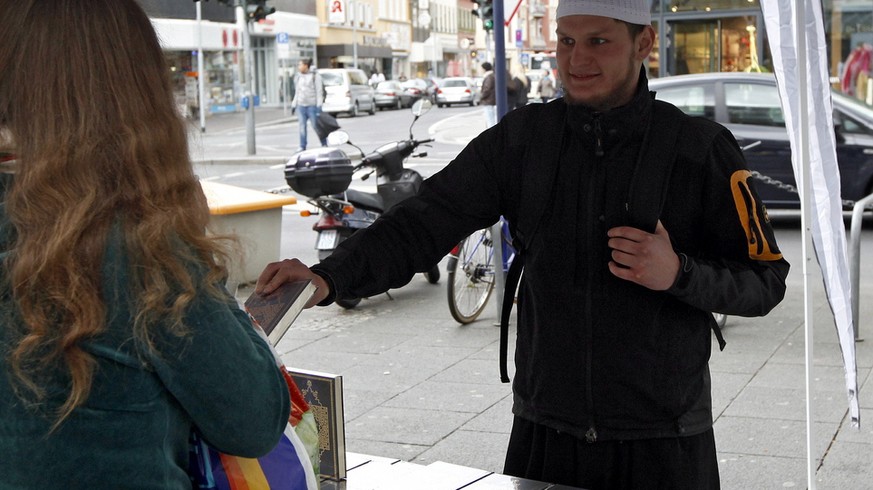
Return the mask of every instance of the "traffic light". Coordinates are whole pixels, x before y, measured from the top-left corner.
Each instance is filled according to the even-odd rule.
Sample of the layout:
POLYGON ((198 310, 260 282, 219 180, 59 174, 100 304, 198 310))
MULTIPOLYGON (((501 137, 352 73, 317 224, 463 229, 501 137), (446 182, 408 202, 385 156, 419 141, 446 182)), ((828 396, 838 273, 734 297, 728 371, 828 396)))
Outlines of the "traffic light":
POLYGON ((473 0, 475 6, 472 11, 472 15, 479 17, 482 22, 483 28, 484 30, 489 31, 493 30, 494 25, 493 14, 493 0, 473 0))
POLYGON ((470 57, 474 59, 478 57, 478 54, 476 50, 471 50, 470 53, 470 57))
POLYGON ((275 12, 275 8, 266 6, 266 0, 246 0, 245 11, 249 21, 256 22, 263 20, 269 15, 275 12))

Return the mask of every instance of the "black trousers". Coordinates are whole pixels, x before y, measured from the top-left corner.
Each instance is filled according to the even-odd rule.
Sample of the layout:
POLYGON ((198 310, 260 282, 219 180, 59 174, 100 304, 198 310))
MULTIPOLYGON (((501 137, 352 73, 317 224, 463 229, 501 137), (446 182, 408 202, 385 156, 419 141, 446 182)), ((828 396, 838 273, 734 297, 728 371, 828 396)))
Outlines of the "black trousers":
POLYGON ((720 489, 720 484, 713 429, 695 436, 671 438, 598 442, 590 443, 570 435, 515 416, 506 459, 504 473, 514 476, 594 490, 609 489, 684 489, 695 490, 720 489))

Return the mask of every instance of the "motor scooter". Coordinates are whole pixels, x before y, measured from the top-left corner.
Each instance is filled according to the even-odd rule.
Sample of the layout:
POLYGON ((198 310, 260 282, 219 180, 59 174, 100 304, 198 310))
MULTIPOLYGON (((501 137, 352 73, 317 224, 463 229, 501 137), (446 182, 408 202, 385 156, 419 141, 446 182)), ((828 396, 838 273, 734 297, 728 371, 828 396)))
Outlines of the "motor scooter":
MULTIPOLYGON (((317 232, 316 246, 319 260, 325 259, 344 241, 355 232, 369 226, 383 213, 398 203, 416 194, 420 188, 423 178, 417 171, 404 167, 403 162, 409 157, 425 157, 427 152, 414 154, 418 147, 434 140, 416 140, 412 133, 412 127, 418 119, 432 107, 430 101, 422 99, 413 104, 412 111, 415 117, 409 129, 409 138, 388 143, 367 154, 351 142, 347 133, 337 129, 328 135, 328 141, 331 146, 302 151, 294 155, 285 165, 285 179, 289 186, 296 192, 310 198, 306 201, 315 207, 317 211, 301 213, 306 215, 315 214, 320 217, 312 229, 317 232), (353 174, 365 170, 359 179, 366 180, 375 172, 377 193, 368 193, 349 188, 353 174), (337 146, 345 144, 352 146, 363 155, 360 163, 353 165, 348 155, 337 146)), ((335 303, 344 308, 351 309, 358 305, 362 298, 338 298, 335 303)), ((424 274, 429 283, 436 284, 440 277, 440 270, 438 264, 424 274)))

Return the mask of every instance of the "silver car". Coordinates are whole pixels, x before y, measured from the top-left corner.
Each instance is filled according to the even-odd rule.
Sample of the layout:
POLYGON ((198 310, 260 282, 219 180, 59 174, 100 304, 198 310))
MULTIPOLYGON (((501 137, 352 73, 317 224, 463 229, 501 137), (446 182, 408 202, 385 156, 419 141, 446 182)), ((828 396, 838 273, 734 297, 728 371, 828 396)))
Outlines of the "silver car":
POLYGON ((442 80, 436 91, 436 103, 438 107, 448 106, 454 104, 466 104, 472 106, 476 105, 478 101, 478 92, 472 79, 465 77, 450 77, 442 80))
POLYGON ((353 116, 358 116, 364 111, 370 114, 375 114, 376 108, 374 90, 369 84, 365 73, 359 69, 339 68, 335 69, 319 69, 318 72, 322 78, 326 92, 326 96, 321 111, 335 115, 341 113, 347 113, 353 116))

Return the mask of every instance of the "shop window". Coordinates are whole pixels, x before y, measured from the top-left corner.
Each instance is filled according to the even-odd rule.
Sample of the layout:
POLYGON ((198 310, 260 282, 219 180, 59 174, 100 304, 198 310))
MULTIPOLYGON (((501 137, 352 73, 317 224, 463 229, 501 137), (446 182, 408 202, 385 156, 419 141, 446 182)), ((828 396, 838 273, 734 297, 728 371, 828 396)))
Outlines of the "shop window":
POLYGON ((660 89, 657 93, 657 98, 671 103, 689 115, 703 117, 714 121, 715 113, 715 100, 712 85, 699 85, 697 86, 685 86, 674 88, 660 89))
POLYGON ((785 122, 780 101, 778 90, 775 86, 767 86, 758 84, 740 83, 726 83, 724 87, 725 95, 725 103, 730 123, 780 127, 785 127, 785 122))

